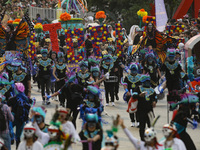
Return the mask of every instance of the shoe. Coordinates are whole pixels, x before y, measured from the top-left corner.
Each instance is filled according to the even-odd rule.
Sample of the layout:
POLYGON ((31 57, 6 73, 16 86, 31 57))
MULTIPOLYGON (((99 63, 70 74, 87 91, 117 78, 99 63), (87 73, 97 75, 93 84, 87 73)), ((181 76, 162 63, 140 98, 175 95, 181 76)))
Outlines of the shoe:
POLYGON ((138 121, 136 124, 137 129, 139 127, 140 123, 138 121))
POLYGON ((133 122, 132 121, 131 127, 135 127, 135 123, 133 122))
POLYGON ((15 144, 14 143, 14 139, 12 140, 11 141, 11 145, 15 144))
POLYGON ((46 101, 46 105, 49 105, 51 102, 50 101, 46 101))
POLYGON ((112 102, 112 106, 115 106, 115 104, 116 103, 112 102))
POLYGON ((116 94, 116 100, 119 100, 118 94, 116 94))
POLYGON ((109 102, 108 104, 107 102, 105 106, 109 106, 109 102))
POLYGON ((42 105, 45 105, 45 103, 46 105, 45 100, 43 100, 42 105))

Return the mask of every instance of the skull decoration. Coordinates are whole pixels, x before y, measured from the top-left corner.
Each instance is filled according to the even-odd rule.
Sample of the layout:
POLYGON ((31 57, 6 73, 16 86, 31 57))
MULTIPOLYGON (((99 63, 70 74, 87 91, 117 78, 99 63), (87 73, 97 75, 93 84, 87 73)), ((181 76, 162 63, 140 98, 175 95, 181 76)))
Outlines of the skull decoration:
POLYGON ((165 138, 169 137, 172 132, 176 132, 177 131, 175 125, 172 125, 166 124, 164 125, 162 130, 165 137, 165 138))
POLYGON ((48 129, 48 133, 51 139, 55 138, 58 132, 59 132, 59 128, 53 125, 50 125, 48 129))
POLYGON ((33 137, 34 134, 36 129, 35 130, 35 126, 34 128, 31 122, 29 122, 29 123, 25 125, 24 130, 24 135, 26 138, 30 138, 33 137))
POLYGON ((156 130, 155 132, 154 128, 149 128, 145 130, 144 136, 144 140, 147 142, 151 142, 153 138, 154 139, 156 136, 156 130))

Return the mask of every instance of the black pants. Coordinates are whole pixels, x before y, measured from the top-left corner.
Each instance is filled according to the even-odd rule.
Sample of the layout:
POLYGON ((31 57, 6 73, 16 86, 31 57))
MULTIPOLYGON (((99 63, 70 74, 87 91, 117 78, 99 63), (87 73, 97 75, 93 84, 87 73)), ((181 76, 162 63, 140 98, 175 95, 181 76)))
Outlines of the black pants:
POLYGON ((138 112, 139 120, 140 123, 139 130, 141 140, 144 141, 144 135, 146 124, 147 124, 149 128, 150 126, 150 121, 148 115, 148 113, 143 112, 139 111, 141 112, 138 112))
POLYGON ((180 138, 184 143, 186 147, 187 150, 196 150, 196 148, 191 138, 188 133, 184 130, 185 131, 183 131, 179 134, 180 138))
MULTIPOLYGON (((57 91, 62 88, 65 83, 65 80, 61 80, 57 82, 56 85, 56 91, 57 91)), ((63 103, 61 104, 65 103, 65 92, 64 91, 67 91, 65 90, 67 89, 63 90, 63 92, 62 91, 60 95, 59 93, 59 99, 60 103, 63 103)))
POLYGON ((111 102, 114 102, 114 84, 116 83, 112 82, 104 82, 105 89, 106 103, 109 103, 109 94, 111 98, 111 102))
POLYGON ((42 99, 45 100, 44 95, 45 97, 45 90, 46 88, 46 92, 49 96, 50 94, 50 87, 51 85, 50 76, 40 76, 40 80, 41 90, 42 99))
POLYGON ((114 93, 116 96, 119 92, 119 82, 115 82, 114 85, 115 91, 114 89, 114 93))
POLYGON ((71 114, 73 118, 72 121, 73 125, 74 123, 75 130, 76 128, 76 120, 79 112, 80 111, 76 109, 78 108, 74 109, 71 109, 70 116, 71 114))

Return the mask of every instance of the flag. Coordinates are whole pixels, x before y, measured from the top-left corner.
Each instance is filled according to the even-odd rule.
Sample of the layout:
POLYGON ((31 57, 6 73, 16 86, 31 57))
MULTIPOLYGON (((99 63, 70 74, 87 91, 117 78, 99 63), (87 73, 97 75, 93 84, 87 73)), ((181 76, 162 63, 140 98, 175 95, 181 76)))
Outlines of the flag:
POLYGON ((156 18, 156 22, 157 30, 161 32, 163 32, 165 29, 166 24, 168 20, 168 19, 165 7, 164 0, 155 0, 155 6, 156 18))

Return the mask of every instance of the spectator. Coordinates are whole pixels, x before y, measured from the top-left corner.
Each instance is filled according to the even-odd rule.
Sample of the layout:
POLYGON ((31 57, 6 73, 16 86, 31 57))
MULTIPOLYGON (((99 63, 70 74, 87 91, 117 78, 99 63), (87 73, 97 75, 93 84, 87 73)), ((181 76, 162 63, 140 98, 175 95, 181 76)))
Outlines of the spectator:
POLYGON ((37 23, 42 23, 42 19, 40 18, 40 14, 37 14, 36 17, 37 23))
POLYGON ((8 150, 11 150, 11 138, 9 132, 9 121, 13 122, 14 120, 14 118, 9 107, 7 106, 9 105, 3 104, 1 103, 3 98, 3 95, 0 94, 0 110, 1 108, 0 112, 1 111, 4 113, 6 126, 6 130, 2 131, 0 131, 0 139, 1 137, 4 141, 4 144, 7 149, 8 147, 8 150))

